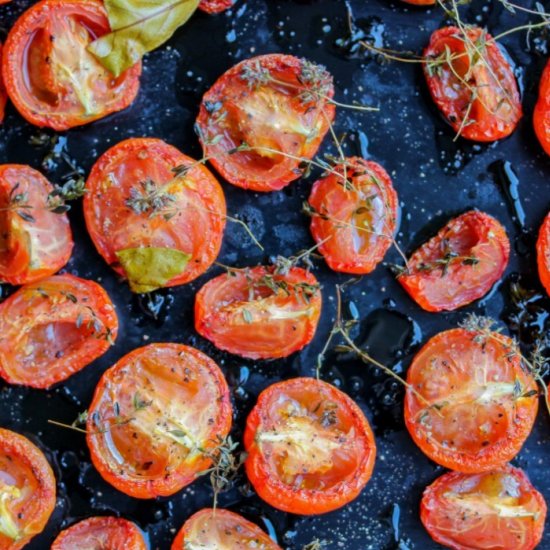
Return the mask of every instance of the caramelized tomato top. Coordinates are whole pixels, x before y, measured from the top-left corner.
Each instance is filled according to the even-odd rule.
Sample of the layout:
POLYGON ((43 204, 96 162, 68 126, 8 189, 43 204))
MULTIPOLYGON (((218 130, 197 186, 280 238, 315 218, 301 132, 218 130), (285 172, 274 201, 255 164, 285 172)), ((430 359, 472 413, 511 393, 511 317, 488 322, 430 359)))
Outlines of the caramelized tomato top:
POLYGON ((549 295, 550 295, 550 211, 545 218, 543 223, 540 229, 536 247, 537 251, 537 261, 540 280, 549 295))
POLYGON ((538 100, 535 107, 533 115, 533 123, 535 132, 540 143, 546 153, 550 155, 550 60, 546 65, 541 77, 538 100))

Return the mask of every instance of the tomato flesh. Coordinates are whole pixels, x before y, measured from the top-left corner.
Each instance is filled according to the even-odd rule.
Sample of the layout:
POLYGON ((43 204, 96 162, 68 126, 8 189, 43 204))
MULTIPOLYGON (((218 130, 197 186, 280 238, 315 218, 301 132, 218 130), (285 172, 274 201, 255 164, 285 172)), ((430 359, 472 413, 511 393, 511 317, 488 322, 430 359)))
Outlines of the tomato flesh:
POLYGON ((541 78, 538 99, 533 114, 533 123, 535 132, 540 143, 546 153, 550 155, 550 62, 547 62, 541 78))
POLYGON ((550 294, 550 213, 548 213, 540 229, 536 247, 537 251, 537 261, 539 276, 542 284, 549 296, 550 294))
MULTIPOLYGON (((0 70, 0 123, 2 123, 4 118, 4 113, 7 100, 7 96, 3 82, 3 79, 0 70)), ((0 42, 0 61, 2 58, 2 45, 0 42)), ((1 0, 0 3, 2 3, 1 0)))
POLYGON ((199 4, 198 8, 202 11, 209 14, 217 14, 227 10, 234 6, 235 0, 202 0, 199 4))

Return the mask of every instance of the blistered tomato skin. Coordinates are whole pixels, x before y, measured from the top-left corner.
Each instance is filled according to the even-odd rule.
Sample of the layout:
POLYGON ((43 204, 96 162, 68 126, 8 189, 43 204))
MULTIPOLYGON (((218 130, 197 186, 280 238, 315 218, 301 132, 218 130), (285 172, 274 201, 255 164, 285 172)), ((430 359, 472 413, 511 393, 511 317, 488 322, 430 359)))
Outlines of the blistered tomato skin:
POLYGON ((533 115, 533 124, 536 135, 545 152, 550 155, 550 60, 546 65, 542 75, 540 83, 538 100, 535 107, 533 115))
POLYGON ((540 229, 536 247, 537 253, 537 261, 539 276, 541 282, 550 297, 550 213, 548 213, 540 229))
POLYGON ((202 0, 199 4, 198 8, 202 11, 209 14, 217 14, 227 10, 234 6, 235 0, 202 0))
POLYGON ((59 132, 91 122, 128 107, 138 93, 141 64, 137 64, 116 78, 104 68, 86 49, 93 40, 111 31, 103 3, 95 0, 42 0, 29 8, 16 22, 10 31, 5 43, 2 59, 2 73, 7 93, 21 115, 30 123, 40 127, 49 127, 59 132))

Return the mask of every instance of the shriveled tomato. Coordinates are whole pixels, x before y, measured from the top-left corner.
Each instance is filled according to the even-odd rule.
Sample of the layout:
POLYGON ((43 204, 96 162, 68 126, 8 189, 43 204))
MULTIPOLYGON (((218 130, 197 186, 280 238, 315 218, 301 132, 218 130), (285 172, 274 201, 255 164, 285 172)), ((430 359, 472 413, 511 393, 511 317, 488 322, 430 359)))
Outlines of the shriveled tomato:
POLYGON ((550 155, 550 61, 547 63, 542 75, 540 83, 538 100, 533 113, 533 122, 535 133, 541 145, 546 153, 550 155))
POLYGON ((214 343, 216 347, 247 358, 260 359, 285 357, 301 349, 313 339, 319 319, 322 300, 319 284, 313 274, 300 268, 291 268, 287 274, 278 273, 275 268, 259 266, 230 271, 211 280, 200 289, 195 298, 195 327, 198 333, 214 343))
POLYGON ((226 208, 224 195, 220 185, 207 168, 161 140, 146 138, 127 139, 109 149, 95 164, 86 183, 87 193, 84 198, 84 212, 87 228, 100 254, 119 274, 127 277, 133 292, 148 292, 157 288, 187 283, 205 272, 213 263, 219 252, 226 220, 226 208))
POLYGON ((95 550, 148 550, 149 546, 145 541, 141 530, 132 522, 122 518, 103 516, 95 516, 79 522, 66 529, 59 534, 51 546, 51 550, 82 550, 86 549, 95 550))
POLYGON ((55 507, 56 501, 56 482, 53 471, 42 451, 24 436, 8 430, 0 428, 0 550, 17 550, 24 547, 34 536, 42 532, 55 507))
POLYGON ((425 310, 435 312, 445 310, 453 310, 466 305, 484 296, 502 276, 507 266, 510 250, 510 244, 504 228, 496 219, 485 213, 473 210, 465 213, 451 220, 431 239, 422 245, 409 259, 407 268, 398 276, 398 280, 411 297, 425 310))
POLYGON ((521 99, 511 66, 490 34, 478 27, 469 26, 462 30, 456 27, 450 26, 436 30, 432 35, 429 44, 424 53, 425 62, 423 66, 429 90, 434 101, 453 129, 464 138, 480 142, 491 142, 509 136, 514 130, 522 115, 521 99))
POLYGON ((386 171, 377 163, 354 157, 335 167, 333 172, 323 177, 314 184, 309 200, 308 212, 312 216, 311 231, 329 267, 336 271, 357 274, 366 274, 373 271, 391 245, 396 226, 398 202, 397 197, 390 178, 386 171))
POLYGON ((39 172, 26 165, 7 164, 0 166, 0 280, 16 285, 30 283, 52 275, 64 266, 70 258, 73 246, 72 235, 67 215, 63 212, 56 214, 56 204, 50 200, 50 194, 54 189, 47 179, 39 172))
POLYGON ((120 491, 137 498, 151 498, 171 495, 190 483, 213 462, 209 454, 218 444, 218 439, 226 436, 232 425, 232 412, 228 386, 220 369, 208 356, 193 348, 179 344, 157 343, 134 350, 121 359, 102 376, 88 412, 87 439, 93 463, 104 479, 120 491))
POLYGON ((202 0, 199 4, 198 8, 202 11, 209 14, 217 14, 231 8, 234 4, 236 0, 202 0))
POLYGON ((325 513, 341 507, 357 497, 371 477, 376 453, 374 437, 367 419, 355 402, 345 394, 328 383, 312 378, 296 378, 274 384, 261 393, 255 406, 247 419, 244 442, 248 455, 245 465, 247 475, 259 496, 275 508, 292 513, 305 515, 325 513))
POLYGON ((226 180, 237 186, 258 191, 268 191, 279 190, 302 175, 304 159, 310 159, 314 156, 334 117, 335 108, 331 100, 334 92, 331 75, 321 66, 306 60, 283 54, 270 54, 245 60, 223 74, 204 96, 201 104, 196 127, 205 155, 226 180))
POLYGON ((95 282, 64 274, 55 276, 24 286, 0 304, 0 376, 9 383, 41 388, 46 388, 69 377, 83 368, 105 352, 116 338, 118 326, 116 313, 106 292, 95 282))
POLYGON ((550 295, 550 211, 546 217, 540 229, 536 247, 537 251, 537 258, 539 277, 547 293, 550 295))
POLYGON ((421 504, 421 520, 433 539, 437 542, 455 550, 533 550, 541 541, 547 509, 544 498, 532 485, 522 470, 508 465, 492 471, 479 474, 446 473, 425 489, 421 504))
MULTIPOLYGON (((7 99, 7 96, 3 82, 3 79, 0 70, 0 123, 2 123, 4 118, 4 112, 7 99)), ((2 45, 0 42, 0 61, 2 57, 2 45)), ((1 0, 0 1, 2 4, 1 0)))
POLYGON ((9 32, 4 49, 2 63, 2 72, 8 95, 22 116, 32 124, 60 131, 91 122, 128 107, 138 92, 141 67, 139 63, 116 78, 100 64, 86 48, 92 41, 111 31, 103 2, 95 0, 42 0, 25 11, 9 32))
POLYGON ((531 431, 538 409, 537 387, 534 378, 523 369, 518 350, 511 339, 497 332, 486 335, 463 329, 453 329, 438 334, 429 340, 415 357, 407 373, 408 385, 405 400, 405 422, 414 441, 427 456, 442 466, 465 473, 478 473, 499 467, 517 454, 531 431))
POLYGON ((262 550, 281 550, 279 546, 258 526, 239 515, 228 510, 220 509, 203 509, 193 515, 185 522, 172 544, 171 550, 182 550, 190 548, 245 550, 251 549, 262 550))

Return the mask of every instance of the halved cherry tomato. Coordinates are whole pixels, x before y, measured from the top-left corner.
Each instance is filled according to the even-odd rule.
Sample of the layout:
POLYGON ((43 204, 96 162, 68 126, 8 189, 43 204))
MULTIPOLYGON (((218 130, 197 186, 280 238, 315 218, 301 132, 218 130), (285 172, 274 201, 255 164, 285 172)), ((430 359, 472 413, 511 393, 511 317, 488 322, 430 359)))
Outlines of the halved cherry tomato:
POLYGON ((48 200, 53 187, 41 173, 26 165, 7 164, 0 166, 0 280, 16 285, 30 283, 52 275, 64 266, 70 258, 73 246, 72 236, 67 214, 54 212, 56 205, 48 200))
POLYGON ((340 508, 357 497, 372 475, 376 452, 374 437, 367 419, 354 401, 332 385, 313 378, 297 378, 273 384, 261 393, 255 406, 247 419, 244 442, 248 455, 245 465, 247 475, 258 495, 273 507, 292 513, 305 515, 325 513, 340 508))
POLYGON ((366 274, 373 271, 391 245, 396 226, 398 202, 397 197, 390 178, 386 171, 377 163, 354 157, 335 167, 333 172, 323 177, 314 184, 309 200, 309 212, 312 217, 311 231, 329 267, 336 271, 357 274, 366 274))
POLYGON ((414 441, 427 456, 442 466, 465 473, 478 473, 499 467, 517 454, 531 431, 538 409, 537 385, 532 376, 523 369, 519 354, 511 338, 495 332, 488 337, 463 329, 453 329, 438 334, 429 340, 415 357, 407 373, 408 385, 405 400, 405 422, 414 441))
POLYGON ((432 35, 429 44, 424 53, 425 62, 423 66, 429 90, 434 101, 453 129, 464 138, 480 142, 491 142, 509 136, 514 130, 522 115, 521 99, 511 66, 492 37, 483 29, 473 26, 468 26, 465 31, 453 26, 437 29, 432 35))
POLYGON ((137 64, 117 78, 104 68, 86 48, 92 41, 110 31, 107 15, 102 2, 95 0, 42 0, 31 7, 18 19, 10 31, 5 43, 2 61, 3 78, 9 97, 23 117, 32 124, 60 131, 91 122, 128 107, 133 101, 138 91, 141 65, 137 64))
POLYGON ((550 155, 550 59, 546 65, 542 75, 540 83, 538 100, 533 113, 533 122, 535 133, 541 145, 546 153, 550 155))
POLYGON ((409 259, 407 269, 398 276, 398 280, 411 297, 425 310, 433 312, 456 309, 484 296, 502 276, 507 266, 510 250, 510 244, 504 228, 496 219, 485 213, 477 211, 469 211, 451 220, 432 238, 421 246, 409 259))
POLYGON ((195 330, 218 348, 247 358, 260 359, 285 357, 301 349, 313 339, 319 321, 322 299, 319 285, 314 275, 300 268, 291 268, 287 274, 279 274, 275 268, 259 266, 251 268, 232 270, 209 281, 197 293, 195 301, 195 330))
POLYGON ((17 550, 24 547, 34 536, 42 532, 55 507, 56 501, 56 482, 53 471, 41 450, 25 437, 17 433, 0 428, 0 550, 17 550))
POLYGON ((258 526, 239 515, 228 510, 220 509, 202 509, 190 517, 184 524, 172 543, 171 550, 183 550, 187 548, 246 550, 250 549, 263 550, 281 550, 279 546, 258 526))
POLYGON ((87 440, 93 463, 104 479, 120 491, 137 498, 152 498, 171 495, 195 480, 198 474, 208 468, 213 462, 207 453, 218 445, 218 439, 226 436, 231 428, 232 410, 228 386, 220 369, 208 356, 193 348, 179 344, 157 343, 137 349, 122 358, 102 376, 89 409, 87 425, 87 440))
POLYGON ((537 260, 539 276, 542 283, 549 296, 550 294, 550 211, 546 217, 540 229, 536 246, 537 252, 537 260))
POLYGON ((82 550, 86 549, 117 550, 148 550, 148 545, 145 541, 141 530, 132 522, 122 518, 103 516, 96 516, 79 522, 64 530, 59 534, 53 543, 50 550, 82 550))
POLYGON ((544 498, 532 485, 522 470, 507 465, 496 470, 479 474, 448 473, 440 477, 424 491, 421 506, 421 520, 433 539, 437 542, 455 550, 533 550, 541 541, 547 509, 544 498))
POLYGON ((86 183, 87 193, 84 198, 84 212, 87 228, 98 251, 117 273, 126 276, 134 292, 147 292, 160 287, 184 284, 204 273, 213 263, 219 252, 226 220, 226 208, 224 195, 220 185, 208 169, 161 140, 146 138, 133 138, 119 143, 103 154, 95 164, 86 183), (180 176, 174 170, 178 167, 182 169, 180 176))
POLYGON ((209 14, 217 14, 231 8, 235 4, 235 0, 202 0, 199 4, 198 8, 202 11, 209 14))
POLYGON ((315 155, 334 118, 335 108, 331 100, 334 92, 331 75, 322 67, 306 60, 283 54, 270 54, 245 60, 233 67, 221 76, 203 98, 196 124, 196 128, 205 154, 220 174, 229 182, 240 187, 257 191, 268 191, 279 190, 302 175, 304 159, 309 160, 315 155))
POLYGON ((114 308, 106 292, 95 282, 65 274, 54 276, 22 287, 0 304, 0 376, 9 383, 41 388, 47 388, 66 379, 83 368, 104 353, 114 341, 117 335, 118 323, 114 308))
MULTIPOLYGON (((7 96, 3 82, 2 76, 0 71, 0 123, 2 123, 4 118, 4 113, 5 107, 7 100, 7 96)), ((2 57, 2 45, 0 42, 0 61, 2 57)), ((0 3, 4 3, 1 0, 0 1, 0 3)))

